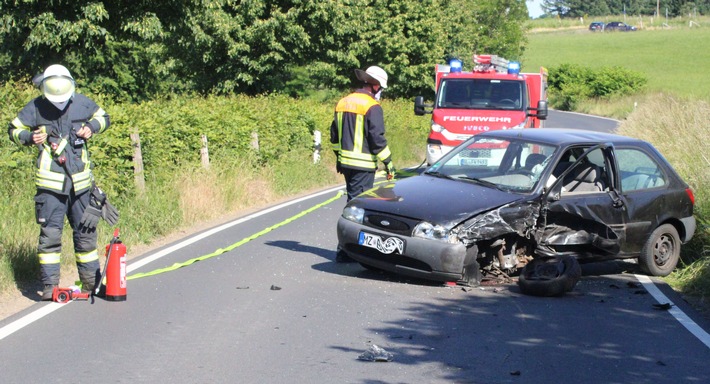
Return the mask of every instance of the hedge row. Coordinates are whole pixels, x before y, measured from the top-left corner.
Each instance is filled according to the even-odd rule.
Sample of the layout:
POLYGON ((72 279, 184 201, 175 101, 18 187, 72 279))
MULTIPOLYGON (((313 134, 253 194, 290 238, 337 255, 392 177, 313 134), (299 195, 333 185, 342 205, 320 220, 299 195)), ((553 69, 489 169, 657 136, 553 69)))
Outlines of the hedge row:
MULTIPOLYGON (((104 102, 100 97, 94 98, 110 114, 112 125, 107 131, 91 139, 90 148, 96 176, 102 186, 114 196, 129 196, 134 194, 134 146, 130 137, 131 132, 139 134, 145 179, 166 180, 181 169, 199 167, 201 162, 202 135, 206 136, 210 160, 228 164, 243 164, 245 160, 256 167, 277 163, 284 155, 293 152, 301 153, 305 161, 311 161, 314 142, 314 130, 322 131, 323 166, 334 166, 329 146, 329 129, 335 100, 325 102, 296 99, 279 95, 251 97, 239 95, 223 97, 174 97, 136 104, 104 102), (258 137, 258 149, 254 144, 258 137)), ((428 119, 414 116, 410 100, 384 100, 383 104, 388 133, 395 160, 401 166, 421 161, 424 155, 425 138, 428 131, 428 119)), ((22 184, 15 187, 23 189, 31 182, 33 161, 37 158, 35 148, 21 148, 4 138, 0 143, 0 177, 8 181, 3 188, 12 188, 16 181, 22 184)), ((38 95, 37 91, 27 86, 5 84, 2 89, 0 119, 9 122, 26 102, 38 95)))

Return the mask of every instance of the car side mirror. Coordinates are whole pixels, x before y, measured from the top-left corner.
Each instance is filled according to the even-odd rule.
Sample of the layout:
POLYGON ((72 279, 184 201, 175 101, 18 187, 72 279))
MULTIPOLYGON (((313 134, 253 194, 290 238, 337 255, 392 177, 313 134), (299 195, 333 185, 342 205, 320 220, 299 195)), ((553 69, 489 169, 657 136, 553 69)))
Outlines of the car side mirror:
POLYGON ((416 96, 414 100, 414 111, 415 115, 420 116, 421 116, 428 113, 432 113, 432 110, 427 108, 433 108, 433 105, 429 104, 425 104, 423 96, 416 96))
POLYGON ((537 112, 536 114, 538 119, 542 120, 546 120, 548 116, 548 104, 546 100, 540 100, 539 102, 538 100, 537 109, 536 107, 537 112))

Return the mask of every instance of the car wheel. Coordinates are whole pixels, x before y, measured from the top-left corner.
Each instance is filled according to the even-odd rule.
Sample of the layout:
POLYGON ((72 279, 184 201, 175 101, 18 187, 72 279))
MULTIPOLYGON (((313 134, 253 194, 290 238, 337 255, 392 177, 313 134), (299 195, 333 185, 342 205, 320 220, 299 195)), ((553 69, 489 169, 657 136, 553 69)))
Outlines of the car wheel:
POLYGON ((561 256, 563 257, 541 258, 536 258, 531 261, 524 267, 519 276, 518 283, 522 293, 535 296, 560 296, 567 292, 572 290, 581 276, 581 267, 575 258, 571 256, 561 256))
POLYGON ((680 249, 681 245, 680 238, 676 229, 672 224, 663 224, 654 230, 642 249, 639 259, 639 265, 644 273, 655 276, 667 276, 675 269, 680 257, 680 249))

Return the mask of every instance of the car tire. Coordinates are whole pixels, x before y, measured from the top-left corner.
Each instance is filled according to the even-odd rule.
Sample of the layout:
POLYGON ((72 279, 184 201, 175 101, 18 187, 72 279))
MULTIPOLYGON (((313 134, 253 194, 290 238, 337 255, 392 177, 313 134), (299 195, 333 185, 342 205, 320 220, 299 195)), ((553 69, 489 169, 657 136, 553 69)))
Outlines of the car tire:
POLYGON ((675 227, 670 224, 663 224, 654 230, 642 249, 639 259, 639 266, 644 273, 654 276, 668 276, 675 268, 680 258, 680 253, 681 243, 679 235, 675 227))
POLYGON ((561 256, 563 257, 541 258, 536 258, 529 262, 522 270, 519 277, 518 282, 521 292, 528 295, 548 297, 555 296, 559 296, 574 289, 581 276, 581 268, 577 260, 571 256, 561 256))

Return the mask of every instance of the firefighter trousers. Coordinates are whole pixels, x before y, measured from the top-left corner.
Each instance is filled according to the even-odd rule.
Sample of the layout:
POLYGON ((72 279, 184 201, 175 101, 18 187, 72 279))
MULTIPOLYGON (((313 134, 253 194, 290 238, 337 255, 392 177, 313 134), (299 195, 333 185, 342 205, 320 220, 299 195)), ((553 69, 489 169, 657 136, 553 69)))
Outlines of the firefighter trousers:
POLYGON ((347 195, 347 201, 351 200, 358 195, 367 190, 373 188, 375 176, 375 171, 365 171, 343 168, 342 172, 345 178, 347 195))
POLYGON ((41 225, 38 244, 38 251, 41 273, 42 284, 58 285, 60 278, 60 262, 62 234, 65 215, 68 220, 73 232, 73 243, 77 267, 81 281, 85 284, 93 286, 99 273, 100 266, 98 258, 96 228, 90 231, 82 230, 80 222, 86 206, 88 206, 90 194, 86 191, 77 196, 72 192, 67 196, 45 191, 38 191, 34 198, 35 204, 36 222, 41 225))

